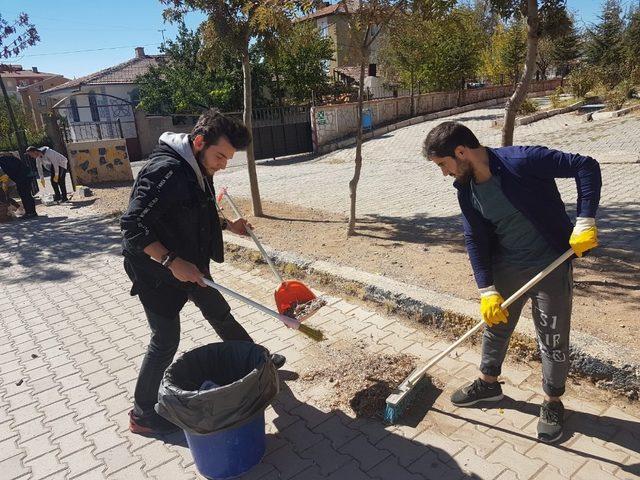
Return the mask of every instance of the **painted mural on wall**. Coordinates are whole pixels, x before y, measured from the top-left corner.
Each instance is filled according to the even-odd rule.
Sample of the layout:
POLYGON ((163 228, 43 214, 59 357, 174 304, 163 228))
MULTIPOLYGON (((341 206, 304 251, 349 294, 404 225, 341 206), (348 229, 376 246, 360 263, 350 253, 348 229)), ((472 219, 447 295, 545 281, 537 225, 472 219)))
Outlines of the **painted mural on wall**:
POLYGON ((69 160, 76 185, 88 185, 109 182, 133 180, 126 144, 124 139, 98 141, 69 144, 69 160))

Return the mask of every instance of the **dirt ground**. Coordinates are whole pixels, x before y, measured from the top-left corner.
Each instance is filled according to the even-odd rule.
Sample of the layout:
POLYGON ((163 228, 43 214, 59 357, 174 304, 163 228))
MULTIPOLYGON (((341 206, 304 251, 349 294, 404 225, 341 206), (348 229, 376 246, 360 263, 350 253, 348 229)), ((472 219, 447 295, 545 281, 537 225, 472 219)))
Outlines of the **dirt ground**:
MULTIPOLYGON (((462 239, 460 224, 443 227, 440 222, 431 224, 427 220, 393 223, 365 217, 360 219, 357 225, 357 236, 346 239, 346 218, 315 209, 306 209, 270 202, 263 202, 265 218, 249 218, 260 239, 276 250, 294 252, 305 257, 353 267, 470 300, 477 300, 477 291, 462 239)), ((576 260, 574 264, 575 293, 572 322, 575 329, 635 351, 640 343, 640 290, 640 257, 620 259, 604 249, 597 249, 592 256, 576 260)), ((77 208, 88 207, 100 214, 110 214, 126 209, 131 186, 119 184, 92 188, 95 197, 73 201, 77 208)), ((237 199, 241 211, 250 212, 250 205, 248 199, 237 199)), ((225 208, 225 214, 232 217, 231 208, 225 208)))

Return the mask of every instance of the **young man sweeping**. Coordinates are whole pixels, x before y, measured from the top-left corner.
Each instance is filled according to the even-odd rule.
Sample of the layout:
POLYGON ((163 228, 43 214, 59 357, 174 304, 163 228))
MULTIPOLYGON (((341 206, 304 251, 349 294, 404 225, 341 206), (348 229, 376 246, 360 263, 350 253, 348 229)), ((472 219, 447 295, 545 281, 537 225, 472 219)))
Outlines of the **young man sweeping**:
POLYGON ((560 398, 564 393, 569 364, 569 338, 573 285, 571 261, 565 262, 506 310, 501 309, 502 302, 571 247, 578 257, 598 245, 595 217, 600 198, 601 176, 598 162, 592 158, 558 151, 538 146, 521 146, 490 148, 482 146, 470 129, 457 122, 444 122, 430 131, 424 143, 423 154, 440 168, 444 175, 454 177, 462 214, 465 242, 480 295, 480 309, 486 325, 483 336, 479 378, 454 392, 450 400, 457 406, 470 406, 482 402, 498 401, 504 397, 498 380, 511 336, 527 298, 532 300, 532 315, 537 333, 542 360, 544 398, 537 429, 539 441, 554 442, 562 436, 564 408, 560 398), (575 227, 568 216, 556 185, 554 178, 575 178, 578 191, 577 219, 575 227))
MULTIPOLYGON (((250 133, 243 124, 212 109, 200 117, 191 134, 164 133, 146 165, 139 172, 133 188, 128 209, 121 219, 125 270, 134 284, 130 294, 139 296, 151 330, 151 339, 139 373, 134 395, 135 403, 130 415, 131 432, 151 435, 171 432, 178 429, 154 411, 162 375, 174 358, 180 339, 180 311, 188 300, 193 301, 222 340, 253 341, 245 329, 235 320, 225 299, 218 291, 205 286, 202 276, 211 278, 209 264, 211 259, 219 263, 223 261, 222 229, 245 236, 247 221, 242 218, 231 223, 220 219, 216 207, 212 177, 216 172, 224 169, 237 150, 245 149, 250 141, 250 133)), ((286 361, 283 356, 274 354, 272 358, 278 368, 286 361)))

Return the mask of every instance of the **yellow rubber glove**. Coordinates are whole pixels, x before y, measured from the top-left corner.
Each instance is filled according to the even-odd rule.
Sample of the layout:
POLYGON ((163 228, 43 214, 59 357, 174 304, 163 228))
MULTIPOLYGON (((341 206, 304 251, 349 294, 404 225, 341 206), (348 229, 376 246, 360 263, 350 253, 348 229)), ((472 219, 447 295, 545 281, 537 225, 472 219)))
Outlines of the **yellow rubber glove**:
POLYGON ((8 185, 9 179, 8 175, 4 174, 5 175, 0 175, 0 184, 2 184, 2 187, 3 191, 7 192, 8 190, 8 185))
POLYGON ((53 180, 55 184, 56 183, 59 183, 59 178, 58 176, 54 176, 53 180))
POLYGON ((502 303, 504 303, 504 298, 493 288, 491 287, 484 290, 481 294, 481 304, 480 308, 483 319, 490 327, 494 326, 500 323, 508 323, 507 316, 508 318, 508 311, 501 308, 502 303))
POLYGON ((45 187, 45 181, 44 179, 40 179, 40 183, 43 188, 45 187))
POLYGON ((599 245, 597 237, 597 229, 594 218, 578 217, 569 241, 570 245, 578 257, 581 257, 585 252, 594 248, 599 245))

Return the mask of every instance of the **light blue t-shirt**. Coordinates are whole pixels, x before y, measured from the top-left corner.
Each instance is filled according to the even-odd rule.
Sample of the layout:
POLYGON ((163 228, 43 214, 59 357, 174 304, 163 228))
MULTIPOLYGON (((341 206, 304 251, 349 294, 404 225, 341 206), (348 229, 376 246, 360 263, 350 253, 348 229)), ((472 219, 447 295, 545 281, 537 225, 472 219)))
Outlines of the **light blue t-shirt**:
POLYGON ((471 180, 472 203, 474 208, 480 212, 482 216, 495 226, 500 248, 497 254, 496 263, 502 262, 514 265, 527 267, 548 265, 557 257, 556 253, 528 219, 510 203, 502 191, 499 177, 494 175, 488 181, 478 184, 471 180))

